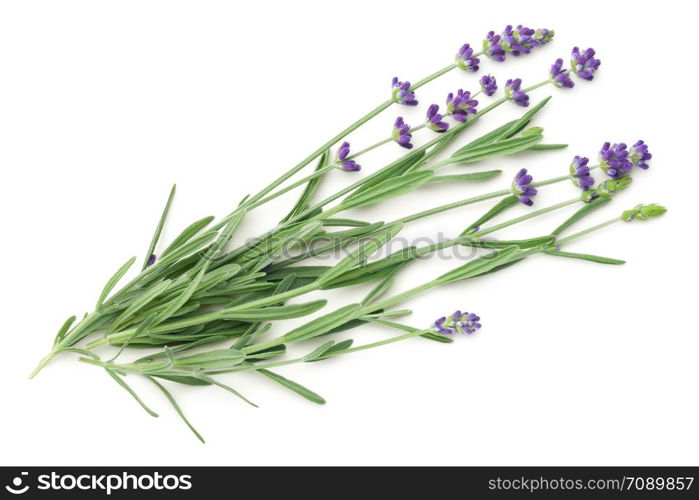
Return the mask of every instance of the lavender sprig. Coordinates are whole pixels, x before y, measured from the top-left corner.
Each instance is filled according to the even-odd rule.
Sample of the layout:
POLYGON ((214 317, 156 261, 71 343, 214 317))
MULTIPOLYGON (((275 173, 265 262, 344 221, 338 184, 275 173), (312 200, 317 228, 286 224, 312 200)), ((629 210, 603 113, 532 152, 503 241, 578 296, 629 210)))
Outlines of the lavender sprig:
POLYGON ((529 97, 527 93, 521 89, 522 80, 519 78, 515 79, 508 79, 505 86, 505 95, 508 100, 520 106, 525 107, 529 106, 529 97))
POLYGON ((439 113, 439 107, 436 103, 429 106, 426 115, 426 126, 432 130, 438 133, 443 133, 447 131, 449 127, 449 124, 443 120, 443 115, 439 113))
POLYGON ((435 332, 444 335, 450 335, 456 332, 459 332, 463 334, 472 334, 477 330, 481 328, 480 317, 474 313, 462 312, 458 310, 448 317, 442 317, 436 320, 433 324, 433 328, 435 332))
POLYGON ((416 106, 418 102, 415 97, 414 92, 410 91, 411 84, 408 81, 402 82, 395 76, 392 81, 392 98, 393 102, 409 106, 416 106))
POLYGON ((496 78, 490 75, 485 75, 480 78, 479 83, 481 87, 481 90, 485 95, 490 96, 494 95, 498 88, 496 78))
POLYGON ((396 119, 393 126, 392 139, 402 147, 408 149, 413 149, 413 144, 411 143, 412 135, 410 132, 410 126, 404 122, 403 118, 399 116, 396 119))
POLYGON ((522 204, 529 206, 533 206, 533 198, 538 192, 536 188, 530 186, 533 180, 532 176, 527 173, 527 169, 523 168, 517 173, 512 182, 512 192, 519 200, 522 204))
POLYGON ((361 170, 361 166, 351 159, 347 159, 349 155, 350 151, 350 143, 346 141, 341 145, 336 154, 336 162, 342 170, 350 172, 355 172, 361 170))

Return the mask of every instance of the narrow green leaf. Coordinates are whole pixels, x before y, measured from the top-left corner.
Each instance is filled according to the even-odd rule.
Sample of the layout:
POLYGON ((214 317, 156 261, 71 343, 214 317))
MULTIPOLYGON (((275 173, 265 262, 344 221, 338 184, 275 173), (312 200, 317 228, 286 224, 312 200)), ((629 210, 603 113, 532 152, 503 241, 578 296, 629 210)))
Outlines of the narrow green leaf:
POLYGON ((441 284, 446 284, 474 277, 485 273, 492 269, 515 259, 517 254, 521 251, 515 247, 509 247, 477 258, 470 261, 442 275, 438 279, 441 284))
POLYGON ((204 439, 201 435, 193 426, 186 417, 179 406, 174 398, 167 389, 152 377, 147 375, 147 378, 161 390, 173 407, 183 421, 188 427, 202 443, 206 443, 204 439))
POLYGON ((385 225, 380 232, 368 240, 360 247, 351 253, 323 274, 317 278, 318 285, 323 286, 354 267, 363 263, 370 256, 394 237, 402 230, 403 224, 398 222, 385 225))
POLYGON ((221 316, 226 319, 233 319, 247 321, 269 321, 295 318, 305 316, 313 313, 324 307, 327 303, 326 299, 319 300, 298 304, 256 309, 230 310, 225 310, 221 311, 221 316))
POLYGON ((96 307, 98 310, 102 305, 113 288, 117 284, 130 268, 137 258, 134 256, 121 266, 114 275, 110 278, 105 286, 102 291, 98 299, 96 307))
POLYGON ((518 197, 511 195, 503 198, 499 201, 481 217, 467 227, 460 235, 462 237, 467 235, 487 222, 491 220, 518 203, 518 197))
POLYGON ((532 107, 511 125, 510 128, 502 132, 495 140, 497 141, 512 137, 526 127, 534 116, 550 101, 551 97, 550 95, 532 107))
POLYGON ((620 265, 625 264, 625 261, 623 260, 588 254, 576 253, 553 250, 547 250, 543 252, 549 255, 571 258, 585 260, 594 262, 598 263, 614 265, 620 265))
MULTIPOLYGON (((305 211, 310 206, 310 201, 317 190, 324 175, 320 175, 307 182, 298 200, 289 212, 281 221, 282 223, 305 211)), ((323 152, 320 156, 315 170, 316 172, 325 167, 328 161, 329 155, 329 149, 323 152)))
POLYGON ((176 190, 176 185, 172 186, 168 199, 151 241, 142 266, 142 270, 147 267, 151 256, 154 254, 155 248, 162 232, 163 227, 171 206, 176 190))
POLYGON ((133 301, 114 321, 108 331, 108 333, 112 333, 118 330, 124 322, 142 309, 166 290, 171 284, 171 280, 165 280, 149 288, 144 290, 142 294, 133 301))
POLYGON ((135 329, 132 335, 123 342, 117 352, 108 362, 114 362, 123 352, 133 339, 138 337, 142 335, 145 330, 149 327, 155 318, 157 314, 153 314, 141 322, 139 326, 135 329))
POLYGON ((105 371, 124 389, 129 393, 148 414, 154 417, 158 417, 159 415, 147 406, 129 385, 118 375, 111 370, 105 367, 105 371))
POLYGON ((529 249, 537 247, 541 247, 553 244, 555 237, 551 235, 544 236, 527 239, 517 240, 491 240, 485 239, 469 241, 462 243, 466 246, 481 248, 492 248, 497 249, 515 246, 521 249, 529 249))
POLYGON ((241 364, 246 359, 246 355, 240 351, 229 349, 217 349, 188 356, 176 358, 173 364, 176 367, 211 370, 212 369, 222 369, 241 364))
POLYGON ((288 276, 293 275, 299 278, 316 278, 327 272, 327 270, 332 268, 329 266, 290 266, 269 272, 266 277, 271 281, 275 281, 286 278, 288 276))
POLYGON ((398 262, 391 265, 387 265, 391 261, 383 260, 374 262, 367 266, 357 268, 349 271, 322 286, 322 289, 333 289, 354 286, 368 282, 386 278, 395 274, 405 262, 398 262), (376 270, 373 269, 373 264, 384 264, 380 269, 376 270))
POLYGON ((352 219, 342 218, 328 218, 322 220, 323 225, 327 227, 337 226, 346 227, 358 227, 365 226, 370 224, 369 222, 352 219))
POLYGON ((555 150, 564 149, 568 147, 568 144, 538 144, 531 147, 530 150, 535 151, 551 150, 555 150))
MULTIPOLYGON (((396 273, 392 272, 370 291, 365 297, 361 303, 365 305, 373 303, 374 302, 384 295, 393 284, 395 280, 395 274, 396 273)), ((396 269, 400 268, 397 265, 396 269)))
POLYGON ((269 378, 284 387, 293 391, 312 402, 319 404, 325 404, 325 399, 316 393, 301 385, 289 379, 266 369, 259 369, 258 372, 269 378))
MULTIPOLYGON (((361 309, 361 304, 350 304, 318 318, 312 320, 292 330, 274 341, 277 343, 288 343, 294 341, 306 340, 320 335, 355 318, 361 309)), ((246 352, 259 350, 259 346, 252 345, 242 351, 246 352)))
POLYGON ((611 198, 600 197, 590 202, 585 204, 554 230, 551 234, 557 236, 576 222, 610 201, 611 198))
POLYGON ((395 161, 390 165, 375 173, 360 187, 353 193, 357 195, 371 189, 377 185, 389 179, 401 176, 405 173, 411 171, 415 165, 419 163, 425 154, 424 150, 416 152, 411 152, 395 161))
POLYGON ((231 387, 215 379, 202 375, 198 376, 201 380, 217 386, 233 394, 244 401, 252 406, 257 408, 259 406, 249 400, 240 393, 231 387))
POLYGON ((435 176, 428 181, 430 182, 447 182, 458 181, 475 182, 487 180, 502 174, 502 170, 490 170, 488 171, 484 171, 471 173, 452 175, 435 176))
POLYGON ((71 316, 65 321, 57 333, 54 339, 54 345, 58 344, 66 335, 70 327, 76 320, 76 316, 71 316))
POLYGON ((544 136, 537 134, 530 135, 501 140, 497 142, 476 147, 465 152, 458 156, 451 156, 450 163, 467 164, 486 159, 499 156, 511 155, 529 149, 543 139, 544 136))
POLYGON ((162 379, 174 382, 185 385, 196 386, 208 386, 212 384, 200 378, 195 377, 191 376, 178 375, 158 374, 152 374, 152 376, 162 379))
POLYGON ((214 220, 214 216, 207 216, 191 224, 182 231, 161 253, 161 258, 175 249, 179 248, 180 246, 190 240, 196 234, 207 226, 214 220))
POLYGON ((306 362, 312 361, 318 358, 328 351, 334 344, 335 346, 335 341, 331 340, 323 344, 302 358, 306 362))
POLYGON ((513 120, 477 138, 454 152, 452 156, 458 156, 474 148, 493 142, 505 132, 509 131, 518 120, 513 120))
MULTIPOLYGON (((166 256, 162 256, 159 262, 160 266, 166 263, 177 261, 181 258, 189 255, 201 250, 208 245, 218 236, 218 231, 212 230, 195 237, 169 252, 166 256)), ((197 254, 195 262, 196 262, 202 257, 197 254)))
POLYGON ((189 300, 197 289, 203 277, 206 272, 206 268, 202 268, 195 278, 190 283, 184 291, 175 299, 169 302, 165 309, 154 319, 154 326, 158 325, 172 316, 184 306, 189 300))
POLYGON ((379 183, 364 191, 352 193, 341 202, 342 209, 357 208, 367 206, 395 197, 408 193, 418 188, 430 180, 434 175, 434 171, 429 170, 425 171, 418 171, 387 179, 379 183))

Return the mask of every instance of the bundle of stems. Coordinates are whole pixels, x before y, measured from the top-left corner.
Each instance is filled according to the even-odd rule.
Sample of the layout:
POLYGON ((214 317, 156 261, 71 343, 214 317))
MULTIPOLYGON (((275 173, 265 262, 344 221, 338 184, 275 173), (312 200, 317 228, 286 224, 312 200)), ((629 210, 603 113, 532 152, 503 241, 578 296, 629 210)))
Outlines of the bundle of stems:
MULTIPOLYGON (((78 353, 80 360, 102 368, 150 414, 157 416, 125 381, 125 375, 141 375, 158 387, 198 438, 204 440, 186 418, 163 381, 198 386, 218 386, 253 404, 236 390, 214 377, 225 372, 253 371, 316 403, 326 402, 320 395, 270 369, 290 364, 316 362, 420 336, 430 340, 449 343, 454 330, 473 332, 474 320, 458 314, 445 323, 445 317, 426 328, 418 328, 394 321, 411 311, 396 309, 402 302, 431 289, 506 269, 536 254, 588 260, 604 264, 623 264, 621 260, 562 251, 560 246, 619 221, 644 220, 661 214, 665 209, 656 205, 640 205, 609 221, 561 238, 560 234, 609 201, 630 183, 628 172, 615 176, 621 151, 615 144, 597 166, 589 167, 577 157, 569 174, 534 182, 524 169, 515 176, 512 186, 410 214, 391 221, 365 221, 337 216, 352 209, 375 206, 416 191, 431 183, 478 183, 502 175, 502 169, 439 176, 438 171, 448 165, 469 166, 484 160, 565 148, 564 144, 543 144, 543 129, 530 124, 551 98, 544 98, 518 117, 467 143, 444 158, 445 150, 463 136, 467 128, 507 101, 528 107, 530 93, 549 84, 562 88, 572 88, 571 74, 587 80, 600 64, 588 51, 578 56, 570 70, 562 70, 558 59, 546 80, 522 90, 519 79, 507 81, 504 95, 476 112, 476 94, 494 94, 495 78, 482 77, 480 92, 449 94, 446 115, 439 114, 437 105, 430 106, 425 124, 411 129, 399 117, 391 135, 351 156, 345 141, 333 157, 330 150, 347 135, 394 104, 416 105, 415 90, 453 69, 478 70, 479 54, 498 61, 502 54, 519 55, 551 40, 553 32, 507 27, 501 36, 489 33, 482 53, 475 53, 466 45, 460 49, 455 62, 412 85, 393 79, 393 95, 252 196, 245 197, 233 211, 218 220, 209 216, 191 223, 163 249, 155 254, 176 190, 173 186, 139 272, 117 290, 117 286, 137 261, 135 256, 122 265, 105 284, 93 310, 79 321, 73 315, 61 326, 50 351, 33 371, 32 378, 58 353, 78 353), (407 247, 378 259, 371 258, 411 222, 487 200, 498 200, 454 238, 429 245, 407 247), (422 257, 456 245, 476 248, 473 258, 416 287, 389 295, 397 275, 409 265, 426 265, 422 257), (393 141, 409 150, 407 154, 316 202, 316 194, 322 179, 334 170, 356 171, 358 156, 393 141), (337 308, 277 337, 266 335, 274 321, 308 316, 326 307, 327 299, 298 302, 292 300, 311 292, 366 284, 375 284, 361 302, 337 308), (230 242, 244 218, 253 210, 297 188, 303 188, 295 203, 273 228, 245 243, 234 247, 230 242), (287 345, 348 330, 369 323, 397 330, 400 334, 378 342, 354 346, 352 340, 329 340, 300 357, 286 358, 287 345), (494 225, 487 224, 521 202, 530 206, 539 188, 570 180, 583 189, 582 195, 494 225), (513 225, 574 205, 581 206, 551 233, 520 240, 494 240, 489 235, 513 225), (425 127, 438 134, 417 148, 411 144, 412 134, 425 127), (341 251, 345 256, 333 265, 317 266, 305 262, 341 251), (588 183, 589 172, 598 167, 612 177, 595 188, 588 183), (151 346, 156 351, 127 362, 117 361, 124 353, 151 346), (304 177, 288 182, 315 160, 316 168, 304 177), (452 117, 454 126, 442 120, 452 117)), ((637 158, 640 147, 633 151, 628 162, 637 166, 651 156, 637 158)))

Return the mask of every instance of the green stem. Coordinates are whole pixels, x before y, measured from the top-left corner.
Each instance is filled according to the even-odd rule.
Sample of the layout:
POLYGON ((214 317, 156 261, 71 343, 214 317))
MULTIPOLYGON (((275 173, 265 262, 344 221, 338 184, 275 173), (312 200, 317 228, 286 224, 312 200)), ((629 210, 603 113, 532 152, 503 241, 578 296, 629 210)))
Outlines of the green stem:
POLYGON ((505 228, 510 226, 556 210, 581 202, 580 196, 566 201, 551 206, 536 210, 524 215, 479 231, 473 233, 473 236, 477 236, 480 237, 505 228))
POLYGON ((426 77, 411 86, 410 90, 415 90, 421 87, 439 77, 449 72, 457 67, 455 63, 449 65, 426 77))
POLYGON ((558 240, 557 243, 560 247, 564 244, 586 235, 593 232, 622 221, 621 217, 616 217, 607 221, 591 227, 587 229, 571 235, 565 238, 558 240))

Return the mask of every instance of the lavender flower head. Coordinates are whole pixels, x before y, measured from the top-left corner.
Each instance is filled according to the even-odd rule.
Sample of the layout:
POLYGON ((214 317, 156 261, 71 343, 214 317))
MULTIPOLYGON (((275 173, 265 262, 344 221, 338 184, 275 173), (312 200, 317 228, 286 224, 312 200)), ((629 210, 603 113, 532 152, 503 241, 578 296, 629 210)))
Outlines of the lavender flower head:
POLYGON ((512 182, 512 191, 515 196, 517 196, 520 202, 528 206, 533 206, 533 197, 537 194, 538 190, 530 186, 533 177, 527 173, 527 169, 523 168, 517 173, 512 182))
POLYGON ((563 59, 558 58, 550 68, 550 76, 551 80, 556 87, 561 88, 573 88, 575 84, 568 74, 568 70, 563 70, 563 59))
POLYGON ((633 164, 628 158, 629 154, 625 143, 616 143, 612 145, 606 141, 599 152, 599 160, 600 168, 608 175, 614 179, 618 179, 628 173, 632 168, 633 164))
POLYGON ((450 335, 457 331, 464 334, 471 334, 481 328, 480 317, 474 313, 462 312, 458 310, 448 317, 442 317, 434 322, 433 327, 436 332, 445 335, 450 335))
POLYGON ((582 52, 578 47, 574 47, 571 54, 571 70, 580 78, 588 81, 593 80, 595 71, 599 68, 601 61, 598 59, 594 58, 595 50, 591 48, 589 48, 582 52))
POLYGON ((362 167, 353 160, 349 160, 345 159, 349 156, 350 150, 350 143, 346 141, 341 144, 341 145, 336 154, 336 163, 339 163, 341 169, 352 172, 359 171, 362 167))
POLYGON ((503 32, 500 43, 505 51, 515 56, 518 56, 522 54, 528 54, 534 48, 539 45, 539 41, 534 37, 536 31, 522 25, 518 25, 514 30, 511 25, 508 25, 503 32))
POLYGON ((396 142, 402 147, 408 149, 412 149, 413 145, 410 143, 412 136, 410 132, 410 126, 406 123, 404 121, 402 117, 397 117, 395 121, 393 126, 392 139, 396 142))
POLYGON ((157 258, 156 254, 151 254, 148 259, 146 265, 146 267, 149 267, 156 263, 157 258))
POLYGON ((415 97, 414 93, 409 91, 411 85, 409 81, 403 82, 399 81, 397 77, 394 77, 392 81, 392 98, 394 102, 410 106, 416 106, 418 102, 415 97))
POLYGON ((520 25, 513 29, 512 25, 508 25, 500 35, 496 34, 493 30, 489 32, 483 42, 483 51, 491 59, 501 62, 505 60, 507 54, 511 54, 517 56, 530 53, 535 47, 549 43, 553 38, 555 33, 553 30, 543 29, 534 30, 530 28, 520 25))
POLYGON ((474 52, 469 44, 464 44, 459 50, 455 58, 456 63, 461 69, 474 72, 478 71, 480 59, 472 56, 474 52))
POLYGON ((648 146, 641 140, 639 140, 630 148, 629 153, 629 158, 633 165, 645 170, 649 168, 648 161, 652 158, 652 154, 648 150, 648 146))
POLYGON ((480 78, 479 82, 483 93, 488 96, 492 96, 497 90, 497 86, 496 77, 489 75, 485 75, 480 78))
POLYGON ((477 112, 476 106, 478 105, 478 101, 471 98, 470 92, 459 89, 455 96, 453 93, 449 93, 446 100, 446 105, 448 112, 456 121, 463 122, 467 120, 468 116, 477 112))
POLYGON ((584 191, 588 191, 595 183, 595 179, 590 174, 590 169, 588 166, 589 159, 586 157, 575 156, 570 166, 570 172, 573 183, 584 191))
POLYGON ((428 109, 426 116, 426 126, 434 131, 438 133, 443 133, 447 131, 449 127, 449 123, 442 121, 443 115, 438 112, 440 107, 436 104, 432 104, 428 109))
POLYGON ((504 91, 507 99, 516 104, 525 107, 529 106, 529 96, 525 92, 521 90, 521 79, 518 78, 514 80, 510 79, 507 80, 504 91))

